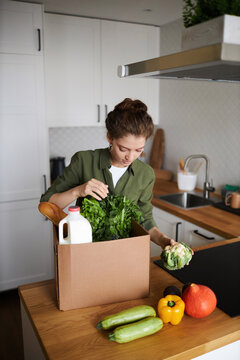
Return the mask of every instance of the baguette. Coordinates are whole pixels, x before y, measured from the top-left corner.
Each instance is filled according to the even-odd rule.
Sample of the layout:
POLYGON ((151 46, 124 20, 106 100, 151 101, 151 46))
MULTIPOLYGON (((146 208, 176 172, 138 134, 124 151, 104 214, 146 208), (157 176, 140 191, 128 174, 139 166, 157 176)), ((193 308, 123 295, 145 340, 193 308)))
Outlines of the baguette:
POLYGON ((54 225, 58 226, 60 221, 66 217, 67 215, 60 207, 53 203, 49 202, 40 202, 38 208, 42 215, 43 215, 49 219, 50 220, 51 220, 54 225))

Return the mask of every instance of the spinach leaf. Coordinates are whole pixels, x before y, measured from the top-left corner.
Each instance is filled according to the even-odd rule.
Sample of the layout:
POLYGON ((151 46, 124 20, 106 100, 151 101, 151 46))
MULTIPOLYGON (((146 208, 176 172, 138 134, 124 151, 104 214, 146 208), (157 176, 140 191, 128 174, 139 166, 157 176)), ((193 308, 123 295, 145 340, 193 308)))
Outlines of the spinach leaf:
POLYGON ((125 195, 109 195, 108 197, 100 201, 98 201, 92 197, 87 197, 83 199, 81 210, 81 215, 88 219, 92 227, 93 233, 93 241, 111 240, 121 238, 126 238, 130 236, 131 224, 131 219, 133 219, 139 223, 143 221, 143 216, 138 205, 134 204, 131 200, 127 199, 125 195))

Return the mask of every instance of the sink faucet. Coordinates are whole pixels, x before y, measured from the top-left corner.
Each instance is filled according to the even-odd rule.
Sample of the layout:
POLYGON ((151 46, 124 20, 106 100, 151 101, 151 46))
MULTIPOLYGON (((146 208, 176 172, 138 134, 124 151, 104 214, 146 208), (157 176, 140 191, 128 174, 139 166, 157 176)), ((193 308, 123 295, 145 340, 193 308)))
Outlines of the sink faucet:
POLYGON ((207 156, 202 154, 198 154, 194 155, 191 155, 186 158, 184 165, 184 169, 186 170, 191 159, 200 158, 204 159, 205 160, 206 168, 205 176, 205 180, 203 188, 203 197, 207 199, 211 196, 210 195, 209 193, 214 191, 216 189, 210 184, 209 179, 209 160, 207 156))

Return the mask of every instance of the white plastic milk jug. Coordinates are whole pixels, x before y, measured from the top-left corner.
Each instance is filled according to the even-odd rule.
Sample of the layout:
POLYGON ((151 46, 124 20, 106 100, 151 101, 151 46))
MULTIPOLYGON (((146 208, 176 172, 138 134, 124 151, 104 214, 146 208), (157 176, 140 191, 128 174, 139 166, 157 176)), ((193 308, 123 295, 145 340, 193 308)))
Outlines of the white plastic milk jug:
POLYGON ((68 209, 68 216, 61 220, 59 224, 59 244, 75 244, 88 243, 92 242, 92 228, 88 220, 81 215, 80 212, 80 207, 78 206, 70 206, 68 209), (64 238, 63 235, 63 225, 66 223, 68 226, 68 236, 64 238))

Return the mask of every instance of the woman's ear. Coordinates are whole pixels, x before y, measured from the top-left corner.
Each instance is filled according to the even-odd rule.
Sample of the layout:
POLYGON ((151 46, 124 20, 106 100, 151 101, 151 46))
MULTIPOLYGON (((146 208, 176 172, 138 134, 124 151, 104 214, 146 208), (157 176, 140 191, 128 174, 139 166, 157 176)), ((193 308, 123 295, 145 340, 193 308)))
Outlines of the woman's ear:
POLYGON ((107 140, 111 146, 112 143, 112 139, 107 131, 107 140))

